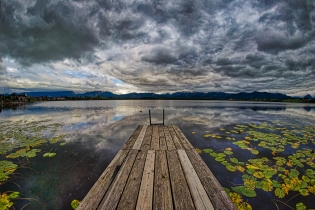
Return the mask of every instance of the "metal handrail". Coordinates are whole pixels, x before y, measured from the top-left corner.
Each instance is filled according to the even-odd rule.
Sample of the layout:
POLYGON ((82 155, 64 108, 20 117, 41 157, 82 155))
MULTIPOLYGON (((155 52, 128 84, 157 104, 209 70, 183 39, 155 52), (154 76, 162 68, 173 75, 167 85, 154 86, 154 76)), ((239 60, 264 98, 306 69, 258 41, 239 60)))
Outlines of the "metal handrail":
POLYGON ((149 108, 149 117, 150 125, 162 125, 164 126, 164 108, 163 111, 163 123, 155 123, 153 124, 151 121, 151 113, 149 108))

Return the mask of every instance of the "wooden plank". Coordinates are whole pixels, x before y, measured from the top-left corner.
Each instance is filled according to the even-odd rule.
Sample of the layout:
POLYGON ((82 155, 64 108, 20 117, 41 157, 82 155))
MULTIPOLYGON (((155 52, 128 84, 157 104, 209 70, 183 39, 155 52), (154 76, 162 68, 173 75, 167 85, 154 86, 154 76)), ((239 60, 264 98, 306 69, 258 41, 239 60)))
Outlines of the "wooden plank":
POLYGON ((181 166, 180 161, 175 150, 168 150, 167 153, 167 158, 168 162, 171 185, 173 195, 174 203, 174 208, 177 210, 191 210, 195 209, 191 195, 181 166))
POLYGON ((148 151, 144 168, 142 179, 140 188, 136 207, 137 210, 143 210, 152 209, 153 191, 154 172, 155 156, 155 151, 153 150, 148 150, 148 151))
POLYGON ((167 146, 167 149, 170 150, 175 150, 176 148, 170 133, 169 132, 168 128, 165 126, 163 128, 166 142, 167 146))
POLYGON ((133 146, 141 131, 143 126, 141 125, 139 125, 134 132, 129 138, 126 143, 122 146, 122 149, 131 149, 133 146))
POLYGON ((151 148, 152 134, 153 130, 152 132, 153 127, 152 126, 148 126, 144 139, 141 146, 141 150, 150 150, 151 148))
POLYGON ((138 152, 138 150, 131 150, 126 159, 126 160, 118 172, 116 177, 115 179, 111 185, 108 191, 105 195, 98 209, 105 210, 112 210, 116 209, 117 206, 119 201, 122 194, 128 178, 133 165, 138 152))
POLYGON ((160 149, 159 142, 158 126, 153 126, 152 140, 151 145, 151 149, 154 150, 158 150, 160 149))
POLYGON ((148 126, 146 125, 145 124, 142 128, 140 133, 132 148, 133 149, 135 149, 140 150, 145 134, 148 126))
POLYGON ((174 144, 177 150, 178 149, 184 149, 184 148, 182 144, 177 136, 177 135, 174 130, 172 126, 168 126, 169 131, 173 140, 174 144))
POLYGON ((145 161, 146 159, 147 151, 139 151, 127 182, 117 208, 119 210, 123 209, 127 210, 131 209, 135 209, 137 201, 139 191, 143 173, 145 161))
POLYGON ((156 151, 155 173, 154 186, 154 188, 153 209, 160 210, 169 210, 173 209, 172 196, 170 184, 166 154, 165 151, 156 151))
POLYGON ((120 150, 116 156, 114 158, 107 168, 93 186, 83 200, 77 209, 80 210, 84 210, 88 209, 93 210, 97 208, 101 202, 101 201, 115 177, 118 172, 118 171, 125 160, 129 152, 129 150, 120 150))
POLYGON ((160 141, 160 150, 167 150, 167 147, 165 137, 163 137, 159 139, 160 141))
POLYGON ((177 150, 178 155, 184 172, 185 174, 188 185, 193 198, 196 209, 214 210, 214 208, 203 186, 202 185, 200 180, 189 159, 185 151, 186 150, 177 150))
POLYGON ((165 126, 159 126, 158 131, 159 131, 159 135, 160 139, 162 137, 164 137, 164 132, 163 127, 165 126))
POLYGON ((204 187, 215 209, 227 209, 235 210, 237 209, 234 205, 231 200, 222 187, 206 164, 195 150, 196 149, 192 149, 190 150, 186 150, 186 152, 195 170, 198 175, 200 180, 204 187))
POLYGON ((192 149, 194 148, 190 143, 183 133, 182 132, 178 127, 177 125, 174 125, 172 126, 175 132, 179 138, 185 149, 192 149))

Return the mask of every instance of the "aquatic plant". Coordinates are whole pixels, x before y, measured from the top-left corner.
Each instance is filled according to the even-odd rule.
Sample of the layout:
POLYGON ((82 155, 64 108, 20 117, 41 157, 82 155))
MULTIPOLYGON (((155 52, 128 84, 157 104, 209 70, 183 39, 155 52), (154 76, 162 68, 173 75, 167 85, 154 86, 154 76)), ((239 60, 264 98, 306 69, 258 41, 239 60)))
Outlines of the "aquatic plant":
POLYGON ((13 192, 9 194, 5 193, 3 193, 1 194, 0 192, 0 210, 8 210, 12 207, 14 203, 10 200, 13 199, 14 199, 18 198, 20 193, 18 192, 13 192))
POLYGON ((81 202, 75 199, 76 200, 72 200, 71 205, 73 209, 75 209, 79 206, 81 202))
MULTIPOLYGON (((241 197, 255 197, 257 188, 267 192, 272 192, 277 198, 282 199, 286 197, 290 191, 296 192, 301 196, 315 195, 315 156, 314 149, 315 126, 301 126, 288 123, 284 123, 276 121, 272 124, 265 123, 259 124, 235 125, 233 129, 228 133, 225 139, 243 150, 247 150, 252 154, 247 156, 255 158, 249 158, 244 162, 240 162, 235 155, 231 147, 221 150, 216 151, 206 148, 201 151, 207 153, 215 159, 215 161, 220 162, 229 172, 241 172, 243 183, 226 190, 235 205, 240 209, 252 209, 247 202, 245 205, 241 197), (269 156, 261 157, 260 152, 270 150, 269 156), (291 153, 285 153, 288 149, 295 151, 291 153)), ((296 209, 306 209, 306 206, 302 203, 296 203, 296 209)), ((206 138, 213 136, 206 134, 206 138)), ((276 206, 275 200, 273 200, 276 206)))
MULTIPOLYGON (((48 138, 51 134, 56 132, 64 124, 57 123, 53 123, 49 124, 50 120, 32 121, 10 121, 0 121, 0 154, 5 158, 10 159, 13 161, 5 160, 0 160, 0 184, 3 184, 5 182, 10 181, 10 177, 15 171, 22 163, 19 158, 26 158, 27 162, 28 159, 37 156, 42 150, 35 147, 38 147, 49 142, 51 144, 55 143, 60 141, 66 137, 66 135, 62 134, 51 136, 53 137, 48 138), (13 162, 16 158, 18 161, 13 162)), ((0 210, 4 209, 8 209, 13 206, 14 203, 10 200, 18 198, 19 196, 19 192, 14 192, 9 194, 0 192, 0 210)), ((52 157, 56 155, 56 153, 46 153, 42 156, 47 157, 52 157)), ((60 143, 63 145, 66 143, 60 143)))

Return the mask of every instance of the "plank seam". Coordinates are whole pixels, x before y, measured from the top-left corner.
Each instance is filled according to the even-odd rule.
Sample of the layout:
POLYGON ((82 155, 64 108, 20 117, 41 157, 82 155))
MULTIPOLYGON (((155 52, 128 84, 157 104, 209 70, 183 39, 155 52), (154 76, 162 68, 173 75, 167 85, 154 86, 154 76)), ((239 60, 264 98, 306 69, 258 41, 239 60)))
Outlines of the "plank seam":
MULTIPOLYGON (((127 163, 127 161, 130 157, 132 155, 131 150, 130 150, 124 161, 121 165, 118 172, 117 172, 115 176, 112 180, 111 183, 108 188, 101 201, 96 209, 99 209, 101 204, 102 204, 102 202, 106 195, 111 189, 112 184, 116 184, 112 182, 115 182, 113 181, 117 182, 119 181, 119 177, 117 178, 118 173, 119 175, 120 170, 124 169, 124 168, 127 163)), ((128 178, 129 178, 131 170, 133 166, 136 159, 136 156, 132 164, 132 166, 128 174, 128 178)), ((122 195, 122 193, 120 195, 115 209, 116 209, 118 205, 122 195)), ((126 182, 123 188, 122 192, 123 192, 124 189, 127 183, 128 182, 126 182)), ((139 149, 136 155, 137 156, 139 151, 139 149)))
POLYGON ((148 126, 146 125, 144 125, 141 130, 139 135, 136 140, 132 148, 133 149, 141 150, 140 149, 143 142, 143 140, 145 136, 145 134, 147 130, 148 126))

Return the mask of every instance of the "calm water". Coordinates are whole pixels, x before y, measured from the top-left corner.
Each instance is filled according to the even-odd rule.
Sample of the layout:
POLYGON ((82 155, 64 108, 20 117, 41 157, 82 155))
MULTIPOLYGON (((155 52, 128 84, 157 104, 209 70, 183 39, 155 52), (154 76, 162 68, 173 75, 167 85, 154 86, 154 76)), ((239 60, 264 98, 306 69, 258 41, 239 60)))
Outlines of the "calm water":
MULTIPOLYGON (((41 154, 31 160, 28 168, 19 168, 16 172, 21 175, 12 183, 8 183, 0 187, 0 192, 15 190, 21 192, 21 197, 32 199, 28 200, 22 200, 16 201, 16 210, 28 203, 32 203, 23 209, 71 209, 70 203, 74 199, 82 200, 91 187, 138 125, 143 124, 149 124, 148 109, 151 109, 153 123, 162 121, 162 109, 165 109, 165 124, 177 124, 195 148, 209 148, 217 150, 231 146, 231 141, 204 137, 205 131, 224 136, 225 132, 219 128, 232 129, 237 124, 255 123, 260 124, 264 122, 270 123, 276 120, 302 125, 315 125, 315 105, 309 104, 242 102, 203 101, 125 100, 112 101, 83 101, 43 102, 30 105, 17 110, 5 110, 0 113, 0 120, 8 120, 15 121, 22 120, 35 121, 48 119, 55 123, 65 123, 57 132, 68 134, 66 145, 62 147, 57 144, 45 145, 43 150, 48 151, 53 150, 58 154, 52 158, 43 158, 41 154)), ((212 157, 202 152, 201 156, 224 187, 232 187, 231 183, 240 183, 240 175, 228 171, 212 157)), ((257 189, 257 197, 247 199, 254 209, 277 209, 271 200, 277 198, 272 195, 257 189)), ((315 208, 314 202, 315 195, 304 198, 297 196, 288 202, 294 207, 297 201, 302 200, 309 207, 315 208)), ((238 148, 232 145, 234 154, 240 158, 251 155, 238 148)), ((288 207, 279 204, 280 209, 287 209, 288 207)))

